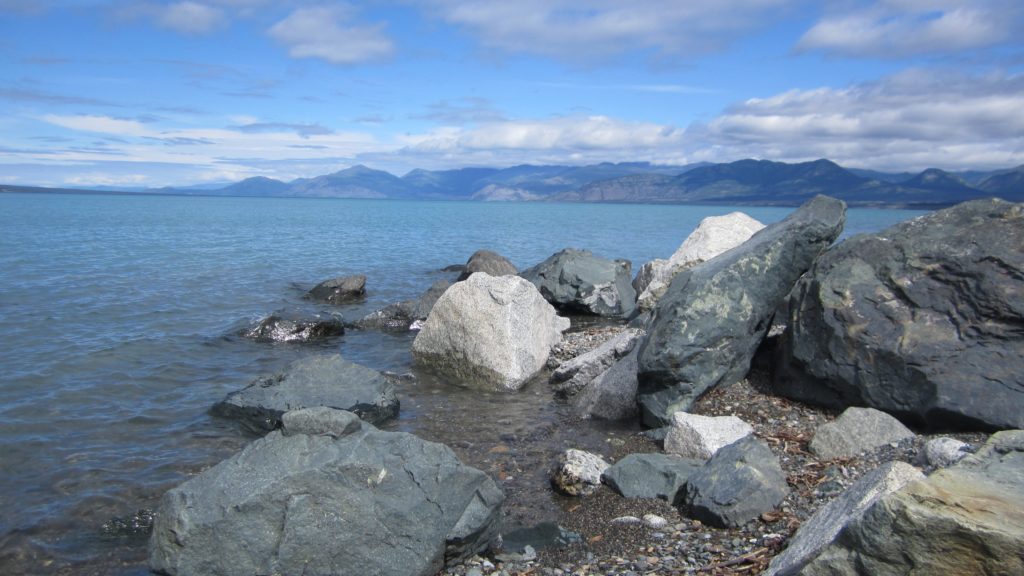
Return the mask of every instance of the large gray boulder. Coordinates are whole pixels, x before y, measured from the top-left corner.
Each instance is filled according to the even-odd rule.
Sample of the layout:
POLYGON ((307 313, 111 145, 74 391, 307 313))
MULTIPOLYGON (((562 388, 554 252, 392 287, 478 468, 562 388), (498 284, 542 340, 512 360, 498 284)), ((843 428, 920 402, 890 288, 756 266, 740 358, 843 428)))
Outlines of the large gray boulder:
POLYGON ((791 294, 788 329, 781 337, 776 386, 781 393, 799 400, 839 407, 854 405, 869 406, 936 428, 958 427, 988 429, 1024 427, 1024 267, 1024 205, 995 200, 977 200, 922 216, 875 234, 850 238, 822 257, 791 294))
POLYGON ((639 354, 639 395, 645 423, 653 427, 665 425, 673 412, 688 409, 699 396, 714 386, 734 383, 746 375, 755 352, 770 327, 773 314, 797 280, 840 234, 845 218, 845 203, 828 197, 818 195, 781 221, 763 229, 742 245, 676 276, 665 295, 654 309, 646 340, 639 354))
POLYGON ((418 298, 391 304, 379 310, 374 311, 355 322, 355 326, 362 329, 373 329, 389 331, 408 331, 415 323, 424 321, 441 295, 450 287, 451 283, 445 280, 438 280, 424 293, 418 298))
POLYGON ((395 576, 436 574, 448 560, 460 560, 482 551, 497 534, 504 494, 485 473, 462 464, 449 448, 405 433, 385 432, 343 414, 333 415, 320 411, 294 418, 285 414, 285 427, 253 442, 236 455, 167 492, 161 500, 149 545, 149 565, 154 572, 177 576, 194 575, 251 576, 255 574, 310 574, 395 576))
POLYGON ((816 429, 814 436, 809 444, 810 451, 823 460, 850 457, 892 443, 897 443, 903 440, 915 437, 914 433, 893 417, 883 412, 869 408, 851 407, 844 411, 836 420, 823 424, 816 429))
POLYGON ((329 314, 303 314, 290 311, 279 311, 260 318, 254 324, 240 332, 241 336, 261 342, 308 342, 343 335, 344 331, 344 321, 340 316, 329 314))
POLYGON ((518 275, 518 269, 505 257, 495 252, 488 250, 477 250, 467 261, 457 281, 463 281, 476 272, 483 272, 493 276, 518 275))
POLYGON ((777 458, 765 444, 751 434, 718 451, 702 468, 689 477, 682 498, 682 503, 692 517, 710 525, 722 528, 738 527, 779 506, 789 491, 785 475, 777 458))
POLYGON ((904 462, 888 462, 857 480, 850 488, 814 513, 799 529, 790 540, 785 550, 772 560, 763 576, 790 576, 797 573, 823 550, 849 522, 863 514, 865 510, 882 497, 901 488, 909 482, 926 478, 920 470, 904 462))
POLYGON ((561 341, 562 333, 570 324, 568 319, 560 317, 532 284, 516 276, 495 277, 479 272, 464 281, 452 285, 438 300, 413 343, 412 350, 417 361, 439 372, 467 384, 495 388, 518 389, 544 366, 554 345, 561 341))
POLYGON ((353 412, 368 422, 377 423, 398 416, 400 404, 392 381, 385 375, 369 368, 346 360, 337 354, 319 354, 293 361, 283 373, 257 379, 246 388, 229 394, 211 410, 214 415, 240 420, 247 427, 258 432, 270 431, 280 426, 282 414, 291 410, 321 406, 353 412))
POLYGON ((569 397, 579 414, 613 420, 632 418, 636 416, 637 362, 638 345, 643 336, 643 330, 627 328, 594 349, 562 363, 554 371, 550 379, 558 394, 569 397))
POLYGON ((307 297, 335 304, 340 304, 355 301, 361 299, 365 296, 365 289, 366 277, 362 275, 350 275, 327 280, 317 285, 307 293, 307 297))
POLYGON ((590 251, 567 248, 553 255, 541 263, 521 273, 522 277, 533 283, 547 300, 559 308, 571 312, 604 316, 628 316, 633 312, 636 295, 631 283, 631 263, 626 260, 610 260, 595 256, 590 251))
POLYGON ((657 259, 643 265, 632 283, 637 295, 637 307, 643 310, 650 310, 664 294, 674 277, 682 271, 709 260, 745 242, 755 233, 764 228, 764 224, 741 212, 734 212, 721 216, 712 216, 702 219, 698 226, 686 239, 668 260, 657 259))
POLYGON ((674 503, 680 489, 685 485, 689 477, 702 467, 706 463, 702 460, 689 459, 667 454, 650 453, 648 454, 630 454, 605 470, 602 476, 603 482, 625 498, 660 498, 674 503))
POLYGON ((982 449, 953 466, 936 472, 924 480, 913 482, 879 499, 861 515, 847 523, 837 536, 797 573, 809 575, 824 574, 846 575, 871 574, 947 574, 998 575, 1024 574, 1024 431, 1013 430, 993 435, 982 449))

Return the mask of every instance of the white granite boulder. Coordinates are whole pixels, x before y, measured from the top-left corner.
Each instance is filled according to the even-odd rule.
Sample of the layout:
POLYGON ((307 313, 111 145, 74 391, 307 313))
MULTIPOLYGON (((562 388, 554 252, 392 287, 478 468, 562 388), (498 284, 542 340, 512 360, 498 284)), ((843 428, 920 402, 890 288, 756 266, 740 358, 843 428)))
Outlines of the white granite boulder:
POLYGON ((707 460, 723 447, 752 434, 753 430, 751 426, 736 416, 723 416, 715 417, 698 415, 680 411, 673 414, 672 421, 664 442, 665 451, 682 457, 707 460))
POLYGON ((603 473, 609 468, 609 464, 599 456, 585 451, 574 449, 569 449, 560 456, 559 465, 552 480, 553 485, 563 493, 573 496, 583 496, 593 493, 600 486, 603 473))
POLYGON ((553 345, 561 341, 562 333, 570 324, 568 319, 560 317, 532 283, 515 276, 494 277, 484 273, 476 273, 446 290, 438 300, 413 343, 412 350, 417 361, 466 384, 513 389, 518 389, 545 365, 553 345))

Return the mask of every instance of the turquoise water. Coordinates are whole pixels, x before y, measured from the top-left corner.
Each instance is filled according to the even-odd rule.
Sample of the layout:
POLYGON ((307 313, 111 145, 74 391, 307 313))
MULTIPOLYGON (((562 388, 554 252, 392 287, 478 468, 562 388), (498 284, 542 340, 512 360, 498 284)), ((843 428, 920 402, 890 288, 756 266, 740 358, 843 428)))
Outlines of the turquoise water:
MULTIPOLYGON (((251 439, 230 423, 209 416, 206 409, 227 394, 307 353, 328 350, 380 370, 409 372, 411 336, 356 332, 313 346, 254 343, 234 336, 241 327, 274 310, 309 306, 300 296, 316 282, 342 274, 365 273, 369 295, 365 303, 335 308, 351 320, 388 303, 417 296, 435 280, 451 276, 439 271, 446 265, 464 262, 475 249, 488 248, 508 256, 521 270, 570 245, 605 256, 631 259, 635 269, 651 258, 668 257, 703 217, 733 211, 723 207, 579 204, 519 204, 353 200, 0 194, 0 368, 0 574, 144 574, 145 538, 105 534, 99 527, 109 519, 153 507, 164 490, 233 453, 251 439)), ((486 467, 487 442, 528 435, 530 430, 557 428, 561 414, 547 391, 535 386, 519 394, 472 395, 448 383, 424 379, 402 391, 402 416, 390 426, 449 443, 464 457, 486 467)), ((900 210, 850 210, 846 235, 877 230, 920 213, 900 210)), ((742 207, 743 211, 766 223, 783 218, 791 209, 742 207)))

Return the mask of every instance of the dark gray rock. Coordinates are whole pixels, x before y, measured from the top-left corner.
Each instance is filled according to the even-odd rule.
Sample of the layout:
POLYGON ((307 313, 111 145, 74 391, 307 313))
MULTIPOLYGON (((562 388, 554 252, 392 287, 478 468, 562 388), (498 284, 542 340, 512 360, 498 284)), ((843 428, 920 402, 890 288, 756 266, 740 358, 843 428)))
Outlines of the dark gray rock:
POLYGON ((684 491, 680 492, 683 497, 682 503, 692 517, 710 525, 723 528, 740 526, 764 513, 775 509, 783 500, 788 492, 786 477, 777 458, 763 442, 750 435, 719 450, 705 466, 690 476, 684 491))
POLYGON ((958 574, 997 575, 1024 574, 1024 431, 1014 430, 994 434, 982 449, 951 467, 937 471, 926 479, 911 483, 877 500, 863 514, 849 522, 830 543, 798 573, 807 575, 824 574, 846 575, 869 574, 958 574))
POLYGON ((999 429, 1024 427, 1024 278, 1024 204, 1012 204, 998 200, 978 200, 923 216, 874 234, 848 239, 826 254, 795 287, 790 298, 788 329, 782 336, 775 389, 794 399, 838 407, 857 405, 875 407, 907 420, 939 428, 999 429))
POLYGON ((543 262, 523 272, 521 276, 536 285, 546 300, 565 311, 602 316, 629 316, 634 310, 636 296, 631 279, 631 263, 626 260, 609 260, 595 256, 589 251, 568 248, 553 255, 543 262))
POLYGON ((354 323, 357 328, 368 329, 406 331, 416 322, 425 320, 436 302, 445 291, 450 287, 451 283, 445 280, 438 280, 428 290, 417 299, 391 304, 381 309, 371 313, 354 323))
POLYGON ((740 246, 676 276, 654 310, 646 341, 641 348, 639 359, 639 396, 645 424, 654 427, 664 425, 675 411, 688 409, 699 396, 714 386, 731 384, 746 376, 754 354, 769 328, 775 311, 798 279, 841 232, 845 217, 845 203, 818 195, 784 219, 761 230, 740 246))
POLYGON ((258 379, 246 388, 229 394, 211 409, 213 414, 240 420, 244 425, 257 432, 273 430, 280 425, 282 414, 291 410, 321 406, 354 412, 367 422, 376 423, 398 416, 399 402, 391 380, 379 372, 343 359, 339 354, 311 356, 294 361, 283 373, 270 377, 258 379))
POLYGON ((287 311, 273 313, 262 318, 239 334, 244 337, 263 342, 307 342, 337 336, 344 335, 344 320, 339 316, 326 314, 304 315, 287 311))
POLYGON ((327 280, 317 285, 306 294, 308 298, 328 302, 334 304, 340 304, 359 300, 365 296, 365 289, 366 277, 362 275, 351 275, 327 280))
POLYGON ((690 476, 704 465, 704 461, 684 458, 659 453, 649 454, 630 454, 611 466, 603 472, 602 480, 616 492, 627 498, 659 498, 672 502, 676 501, 677 494, 690 476))
POLYGON ((364 423, 342 435, 271 432, 234 456, 167 492, 161 501, 149 546, 149 566, 156 572, 169 575, 214 574, 225 576, 251 576, 255 574, 314 574, 395 576, 436 574, 447 561, 454 562, 481 552, 496 537, 504 494, 485 473, 462 464, 449 448, 403 433, 381 431, 364 423))
POLYGON ((469 259, 461 271, 457 281, 461 281, 466 279, 475 272, 483 272, 493 276, 518 275, 518 269, 505 257, 495 252, 488 250, 477 250, 469 259))
POLYGON ((622 420, 635 418, 638 414, 637 397, 638 384, 637 375, 637 362, 639 347, 635 346, 627 355, 614 362, 610 367, 593 378, 571 401, 577 412, 585 417, 594 417, 609 420, 622 420))

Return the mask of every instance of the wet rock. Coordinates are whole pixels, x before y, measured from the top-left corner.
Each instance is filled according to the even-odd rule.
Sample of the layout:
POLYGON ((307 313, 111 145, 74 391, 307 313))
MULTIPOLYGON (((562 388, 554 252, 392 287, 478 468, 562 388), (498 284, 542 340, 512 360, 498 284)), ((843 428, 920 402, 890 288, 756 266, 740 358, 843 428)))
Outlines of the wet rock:
POLYGON ((334 304, 341 304, 356 301, 364 297, 366 279, 365 275, 351 275, 331 279, 320 283, 306 294, 309 298, 334 304))
POLYGON ((852 456, 891 443, 914 437, 914 433, 893 417, 883 412, 868 408, 857 408, 853 407, 844 411, 835 421, 821 425, 817 428, 809 446, 812 453, 825 460, 852 456))
POLYGON ((241 336, 258 341, 269 342, 308 342, 344 334, 344 322, 341 316, 326 314, 304 315, 292 312, 283 311, 273 313, 262 318, 253 325, 241 332, 241 336))
POLYGON ((805 565, 819 554, 851 520, 858 517, 881 497, 898 490, 911 481, 925 479, 920 470, 904 462, 889 462, 866 474, 839 496, 821 508, 801 526, 782 553, 773 559, 764 576, 784 576, 798 573, 805 565))
POLYGON ((595 492, 600 485, 602 474, 610 465, 599 456, 576 449, 569 449, 560 456, 558 467, 552 480, 553 487, 566 494, 572 496, 584 496, 595 492))
POLYGON ((595 256, 589 251, 568 248, 553 255, 543 262, 523 272, 521 276, 536 285, 545 299, 561 309, 572 312, 602 316, 629 316, 634 308, 636 296, 631 284, 631 263, 625 260, 610 260, 595 256))
POLYGON ((532 284, 516 276, 493 277, 483 273, 476 273, 464 281, 454 284, 440 297, 413 343, 412 350, 418 362, 467 384, 489 387, 518 389, 545 365, 552 347, 561 340, 561 333, 569 327, 569 320, 556 315, 554 308, 544 300, 532 284))
POLYGON ((850 521, 828 545, 798 573, 805 574, 1024 574, 1024 485, 1024 431, 1014 430, 993 435, 982 449, 953 466, 936 472, 924 480, 913 482, 879 499, 860 516, 850 521))
POLYGON ((363 422, 359 428, 341 436, 272 433, 251 443, 238 454, 169 491, 161 501, 150 542, 149 565, 156 572, 169 575, 210 574, 249 576, 256 574, 385 574, 434 575, 449 561, 459 561, 483 550, 496 537, 504 495, 485 473, 462 464, 449 448, 405 433, 383 432, 363 422))
POLYGON ((634 289, 638 295, 637 306, 640 310, 650 310, 664 294, 674 277, 684 270, 711 259, 745 242, 755 233, 765 227, 762 223, 741 212, 734 212, 729 214, 704 218, 668 261, 659 259, 643 265, 633 283, 634 289))
POLYGON ((776 457, 766 445, 751 434, 719 450, 705 466, 690 476, 685 487, 682 504, 692 517, 716 527, 736 527, 778 507, 788 492, 786 478, 776 457))
POLYGON ((377 371, 348 361, 336 354, 310 356, 292 362, 284 372, 271 377, 259 378, 246 388, 229 394, 210 411, 216 415, 240 420, 246 426, 257 432, 265 432, 280 426, 282 414, 291 410, 320 406, 350 411, 369 422, 376 423, 396 417, 399 411, 399 402, 391 380, 377 371))
POLYGON ((465 265, 462 269, 457 281, 461 281, 465 280, 474 273, 479 272, 483 272, 493 276, 518 275, 518 269, 505 257, 495 252, 488 250, 479 250, 470 257, 465 265))
POLYGON ((704 465, 704 461, 684 458, 672 455, 652 453, 650 454, 630 454, 605 470, 602 477, 603 481, 616 492, 627 498, 660 498, 674 503, 677 494, 692 474, 704 465))
POLYGON ((405 331, 413 329, 415 323, 421 324, 428 316, 433 307, 442 294, 450 287, 451 283, 445 280, 438 280, 426 292, 416 299, 391 304, 379 310, 373 312, 355 322, 355 326, 361 329, 368 329, 405 331))
POLYGON ((924 450, 925 458, 928 464, 937 468, 943 468, 951 466, 971 454, 970 445, 956 439, 947 437, 940 437, 929 440, 925 443, 924 450))
POLYGON ((664 441, 664 448, 666 452, 687 458, 703 460, 709 459, 722 448, 740 439, 753 433, 753 427, 736 416, 704 416, 680 411, 673 414, 671 423, 664 441))
POLYGON ((101 525, 101 529, 105 535, 116 537, 130 537, 147 536, 151 533, 154 519, 154 511, 147 509, 140 509, 135 513, 126 517, 115 517, 101 525))
POLYGON ((785 219, 761 230, 741 246, 682 273, 673 280, 668 291, 654 309, 646 340, 639 354, 639 394, 645 424, 654 427, 664 425, 675 411, 688 409, 696 398, 713 387, 736 382, 747 374, 754 354, 769 328, 776 309, 797 280, 840 234, 845 216, 845 203, 819 195, 805 204, 785 219))
POLYGON ((822 257, 791 293, 788 330, 781 336, 776 389, 793 399, 839 407, 855 405, 869 406, 937 428, 996 429, 1024 427, 1024 296, 1024 205, 995 200, 977 200, 922 216, 875 234, 850 238, 822 257))

